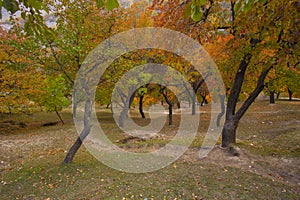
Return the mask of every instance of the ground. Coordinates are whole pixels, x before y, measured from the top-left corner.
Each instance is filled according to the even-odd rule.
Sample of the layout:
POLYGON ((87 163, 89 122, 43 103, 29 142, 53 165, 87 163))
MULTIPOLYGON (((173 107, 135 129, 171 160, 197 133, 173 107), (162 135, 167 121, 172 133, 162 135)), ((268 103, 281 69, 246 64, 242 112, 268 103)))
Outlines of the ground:
MULTIPOLYGON (((61 113, 66 122, 66 125, 41 126, 48 122, 58 121, 54 113, 41 113, 4 116, 0 119, 0 168, 1 172, 0 185, 0 191, 1 199, 300 199, 300 102, 279 101, 274 105, 270 105, 266 102, 256 102, 242 120, 239 125, 236 145, 229 149, 222 149, 218 143, 206 158, 199 159, 198 152, 208 124, 209 115, 209 106, 202 108, 201 118, 202 122, 197 136, 188 151, 176 162, 160 170, 151 173, 133 174, 117 171, 102 164, 90 155, 82 146, 70 165, 61 165, 65 154, 77 137, 71 114, 68 110, 61 113)), ((107 131, 108 137, 116 144, 125 149, 132 151, 138 151, 161 147, 171 139, 177 126, 165 127, 160 135, 150 140, 138 140, 124 135, 116 128, 108 111, 103 110, 98 113, 99 120, 107 131)), ((141 124, 149 122, 140 120, 136 114, 136 122, 141 124)))

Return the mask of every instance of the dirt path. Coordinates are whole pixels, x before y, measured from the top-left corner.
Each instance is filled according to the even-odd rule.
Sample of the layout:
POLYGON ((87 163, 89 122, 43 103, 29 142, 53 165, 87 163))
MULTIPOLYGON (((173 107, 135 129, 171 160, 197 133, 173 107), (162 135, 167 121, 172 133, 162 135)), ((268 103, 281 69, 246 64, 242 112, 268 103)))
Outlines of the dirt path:
MULTIPOLYGON (((219 147, 221 146, 216 146, 208 155, 206 158, 201 159, 201 162, 207 163, 211 163, 223 167, 232 167, 241 169, 241 170, 257 174, 257 175, 270 178, 271 180, 291 185, 295 185, 300 186, 300 158, 283 158, 267 156, 262 156, 251 154, 247 150, 237 147, 230 149, 223 149, 219 147)), ((191 149, 181 158, 185 161, 194 162, 199 159, 198 154, 199 149, 191 149)))

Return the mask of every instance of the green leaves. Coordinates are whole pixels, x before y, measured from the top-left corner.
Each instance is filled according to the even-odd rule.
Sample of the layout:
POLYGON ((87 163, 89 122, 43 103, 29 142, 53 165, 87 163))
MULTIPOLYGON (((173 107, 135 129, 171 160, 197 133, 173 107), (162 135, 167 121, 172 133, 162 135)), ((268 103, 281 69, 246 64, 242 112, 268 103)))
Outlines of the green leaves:
POLYGON ((185 8, 184 12, 184 16, 187 20, 191 15, 191 7, 192 3, 188 3, 185 8))
POLYGON ((207 2, 207 0, 193 0, 192 2, 187 4, 185 9, 184 12, 184 17, 187 18, 191 17, 195 22, 200 21, 203 15, 202 8, 207 2))
POLYGON ((107 0, 106 5, 107 10, 110 11, 115 8, 119 7, 119 4, 117 0, 107 0))
POLYGON ((107 0, 105 3, 104 0, 96 0, 96 4, 98 8, 102 8, 105 4, 106 9, 109 11, 113 10, 114 8, 118 8, 119 6, 118 0, 107 0))
POLYGON ((42 98, 42 105, 46 107, 47 111, 55 111, 55 109, 60 110, 64 107, 66 107, 70 105, 70 101, 65 97, 67 88, 66 86, 66 82, 63 76, 59 74, 56 78, 52 77, 48 77, 45 81, 45 88, 43 88, 43 89, 45 93, 42 98))
POLYGON ((19 10, 18 2, 15 0, 3 0, 2 2, 1 0, 0 6, 2 3, 2 5, 5 9, 9 11, 13 14, 19 10))
MULTIPOLYGON (((39 10, 43 10, 47 12, 47 8, 46 4, 44 4, 39 0, 0 0, 0 10, 2 7, 4 8, 12 14, 16 13, 17 11, 21 10, 21 11, 23 15, 22 17, 24 18, 24 8, 23 10, 18 6, 22 5, 30 9, 31 14, 40 13, 39 10)), ((118 0, 96 0, 96 4, 98 8, 102 8, 105 4, 106 9, 109 11, 113 10, 114 8, 118 8, 119 6, 118 0)), ((0 20, 2 17, 2 15, 0 11, 0 20)), ((200 0, 202 1, 204 0, 200 0)))
POLYGON ((102 0, 96 0, 96 4, 98 8, 102 8, 104 5, 104 1, 102 0))
POLYGON ((192 12, 191 17, 194 21, 198 22, 196 21, 200 21, 203 14, 201 10, 201 7, 197 5, 193 7, 192 5, 192 12))
POLYGON ((207 0, 199 0, 199 4, 201 5, 205 5, 207 0))
MULTIPOLYGON (((27 7, 31 7, 37 10, 43 9, 42 3, 40 1, 36 0, 27 0, 28 4, 27 7)), ((25 3, 27 1, 24 1, 24 5, 25 3)))

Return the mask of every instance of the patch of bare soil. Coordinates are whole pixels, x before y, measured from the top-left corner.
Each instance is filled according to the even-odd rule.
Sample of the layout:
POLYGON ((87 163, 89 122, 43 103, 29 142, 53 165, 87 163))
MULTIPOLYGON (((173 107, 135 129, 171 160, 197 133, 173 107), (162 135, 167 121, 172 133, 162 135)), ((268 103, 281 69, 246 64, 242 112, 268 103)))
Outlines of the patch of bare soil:
MULTIPOLYGON (((232 167, 242 169, 240 170, 251 172, 263 177, 267 177, 274 181, 276 181, 295 186, 295 185, 300 186, 300 159, 296 157, 297 158, 284 158, 268 156, 263 156, 255 155, 250 153, 246 150, 238 147, 231 147, 227 149, 224 149, 219 146, 215 146, 215 148, 209 153, 207 157, 201 159, 201 162, 215 164, 224 167, 232 167)), ((185 161, 190 162, 194 162, 199 159, 198 154, 199 149, 191 149, 185 153, 182 158, 185 161)))

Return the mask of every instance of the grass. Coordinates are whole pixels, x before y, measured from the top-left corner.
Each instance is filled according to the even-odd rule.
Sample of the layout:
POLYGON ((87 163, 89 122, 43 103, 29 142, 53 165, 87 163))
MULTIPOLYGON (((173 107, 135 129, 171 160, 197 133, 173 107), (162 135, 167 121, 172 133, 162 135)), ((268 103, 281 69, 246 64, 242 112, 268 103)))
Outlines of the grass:
MULTIPOLYGON (((63 126, 39 127, 43 123, 49 121, 57 121, 55 113, 37 113, 29 116, 21 115, 6 116, 0 119, 0 123, 9 120, 26 123, 27 127, 16 127, 2 128, 0 148, 1 173, 0 184, 0 191, 1 199, 144 199, 261 199, 299 199, 300 186, 275 178, 269 177, 268 168, 276 168, 275 164, 271 166, 266 162, 259 161, 258 165, 265 169, 267 173, 259 173, 240 167, 235 167, 199 160, 179 159, 174 163, 160 170, 150 173, 134 174, 117 171, 102 164, 94 158, 82 147, 75 157, 74 162, 68 165, 62 165, 61 163, 68 149, 77 137, 70 112, 66 111, 63 116, 67 123, 63 126)), ((272 157, 299 160, 299 140, 300 134, 299 119, 300 113, 299 102, 279 102, 274 106, 269 106, 267 102, 260 102, 254 104, 241 122, 238 131, 238 146, 249 151, 254 155, 266 158, 272 157)), ((176 126, 169 127, 165 126, 159 135, 164 136, 147 140, 129 140, 124 144, 116 141, 128 137, 117 128, 109 112, 105 111, 98 114, 100 122, 105 128, 107 136, 118 145, 125 149, 136 150, 145 150, 162 146, 173 138, 176 126)), ((192 144, 192 149, 200 146, 207 128, 210 115, 203 113, 198 133, 192 144)), ((178 118, 174 117, 175 123, 179 122, 178 118)))
POLYGON ((81 152, 75 162, 67 166, 63 166, 56 162, 57 160, 52 156, 42 159, 37 164, 25 164, 12 172, 4 172, 6 184, 1 186, 1 191, 2 199, 48 199, 46 198, 55 199, 121 199, 125 198, 130 199, 190 199, 197 199, 196 197, 207 199, 249 199, 249 197, 256 199, 270 199, 270 194, 274 195, 274 199, 296 199, 299 197, 293 187, 264 178, 254 174, 241 171, 239 169, 227 167, 219 167, 209 164, 204 164, 200 162, 192 163, 186 163, 178 161, 174 164, 163 169, 155 172, 143 174, 130 174, 117 171, 100 164, 85 152, 81 152))

